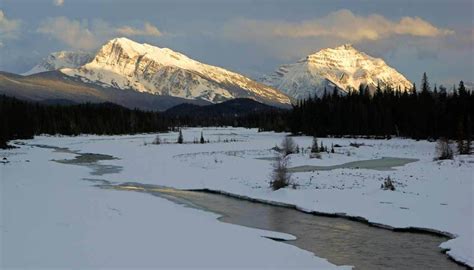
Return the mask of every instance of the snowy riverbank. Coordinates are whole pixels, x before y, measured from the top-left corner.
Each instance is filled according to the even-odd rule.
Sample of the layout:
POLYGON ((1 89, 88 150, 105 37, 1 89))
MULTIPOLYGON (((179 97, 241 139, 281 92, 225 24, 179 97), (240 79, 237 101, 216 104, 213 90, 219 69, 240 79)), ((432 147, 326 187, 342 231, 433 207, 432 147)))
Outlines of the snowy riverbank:
MULTIPOLYGON (((335 154, 322 154, 322 159, 309 159, 308 154, 295 154, 290 157, 291 166, 314 165, 318 166, 337 165, 348 162, 386 157, 410 158, 419 160, 390 170, 350 169, 342 168, 324 171, 294 173, 292 178, 298 185, 296 189, 288 188, 276 191, 269 189, 268 184, 271 167, 272 147, 280 143, 285 134, 271 133, 259 133, 254 130, 235 128, 184 129, 184 141, 192 141, 199 138, 202 129, 206 138, 212 142, 207 144, 171 144, 151 145, 155 135, 118 136, 38 137, 25 143, 44 144, 65 147, 82 152, 109 154, 119 159, 100 162, 104 164, 122 166, 122 171, 95 177, 116 182, 132 181, 185 189, 210 189, 258 199, 295 205, 302 210, 329 213, 344 213, 351 216, 363 217, 369 221, 397 228, 423 228, 448 233, 456 238, 441 244, 455 260, 474 266, 474 260, 474 212, 473 207, 474 181, 473 176, 474 158, 456 156, 454 160, 444 161, 433 161, 435 143, 405 139, 377 140, 320 138, 326 146, 337 145, 335 154), (388 175, 395 181, 396 191, 381 190, 380 185, 388 175), (350 142, 356 142, 363 145, 357 148, 349 146, 350 142)), ((82 174, 72 178, 87 177, 87 168, 54 163, 47 160, 66 154, 56 153, 51 157, 51 150, 31 148, 23 146, 19 149, 8 151, 15 154, 8 158, 13 161, 2 168, 2 178, 16 180, 2 181, 2 189, 8 188, 14 190, 15 185, 22 186, 30 192, 20 190, 15 195, 33 197, 36 202, 53 187, 58 191, 72 179, 57 184, 58 180, 73 171, 82 174), (46 183, 32 180, 33 176, 38 176, 44 166, 53 173, 43 172, 43 177, 50 176, 46 183), (38 187, 27 188, 32 183, 38 187), (23 162, 28 157, 32 162, 23 162)), ((131 206, 117 198, 113 198, 115 192, 108 192, 105 198, 114 200, 114 204, 126 204, 129 210, 138 207, 146 209, 133 219, 154 219, 147 213, 157 207, 143 205, 131 206)), ((93 203, 88 199, 82 199, 90 206, 106 203, 100 190, 87 191, 93 203)), ((307 147, 311 145, 311 137, 294 137, 299 146, 307 147)), ((161 141, 174 142, 177 137, 176 133, 161 134, 161 141)), ((122 230, 116 231, 117 235, 127 235, 121 240, 134 241, 125 226, 122 230)), ((154 226, 141 229, 139 225, 132 226, 140 236, 144 230, 158 226, 159 222, 155 221, 154 226)), ((3 199, 3 206, 17 200, 9 193, 3 192, 9 199, 3 199)), ((45 199, 61 201, 59 197, 69 198, 68 192, 45 199)), ((103 213, 97 212, 94 217, 115 213, 104 206, 103 213)), ((31 203, 19 201, 25 212, 31 203)), ((84 189, 90 189, 89 184, 82 181, 80 185, 84 189)), ((258 233, 246 228, 251 238, 258 233)), ((148 203, 148 198, 142 198, 140 194, 127 196, 137 196, 148 203)), ((3 214, 2 226, 8 221, 3 214)), ((71 205, 71 209, 84 207, 71 205)), ((305 257, 298 249, 295 253, 305 257)), ((211 218, 208 223, 218 222, 211 218)), ((74 224, 72 219, 66 224, 74 224)), ((274 260, 271 265, 279 265, 274 260)), ((39 215, 42 209, 36 209, 39 215)))
MULTIPOLYGON (((0 152, 1 157, 7 157, 9 163, 0 165, 0 210, 0 239, 1 245, 0 268, 70 269, 99 268, 103 269, 172 268, 284 268, 333 269, 337 267, 304 250, 265 238, 294 239, 291 235, 254 229, 223 223, 217 220, 218 215, 176 204, 168 200, 139 193, 105 190, 93 186, 82 178, 95 178, 89 174, 89 168, 62 164, 49 160, 54 159, 72 158, 74 155, 36 147, 22 146, 21 148, 0 152)), ((49 138, 51 143, 57 142, 57 138, 49 138)))

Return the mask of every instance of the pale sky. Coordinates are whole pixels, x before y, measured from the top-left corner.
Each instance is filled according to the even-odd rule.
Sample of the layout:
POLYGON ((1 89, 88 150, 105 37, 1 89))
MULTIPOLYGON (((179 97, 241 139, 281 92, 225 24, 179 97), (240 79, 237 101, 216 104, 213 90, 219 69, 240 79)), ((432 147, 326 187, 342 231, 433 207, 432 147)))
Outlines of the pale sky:
POLYGON ((320 49, 348 43, 370 55, 383 58, 387 63, 418 84, 423 72, 427 72, 431 81, 450 86, 460 80, 474 81, 474 21, 473 0, 401 0, 318 1, 314 0, 170 0, 166 1, 134 0, 0 0, 0 70, 20 73, 29 69, 49 53, 60 50, 77 50, 94 51, 107 40, 115 37, 124 36, 137 41, 170 48, 202 62, 223 67, 256 78, 275 69, 281 64, 294 62, 303 57, 320 49))

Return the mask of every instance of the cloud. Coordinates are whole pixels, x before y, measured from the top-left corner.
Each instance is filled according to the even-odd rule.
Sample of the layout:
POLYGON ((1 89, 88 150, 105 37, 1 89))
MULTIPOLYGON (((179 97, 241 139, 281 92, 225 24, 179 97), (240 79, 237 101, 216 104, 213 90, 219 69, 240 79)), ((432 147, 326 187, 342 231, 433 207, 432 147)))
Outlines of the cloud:
POLYGON ((92 31, 86 21, 71 20, 65 17, 56 17, 54 18, 48 18, 42 22, 37 30, 40 33, 49 35, 59 40, 73 48, 78 49, 91 49, 96 47, 98 43, 97 34, 92 31))
POLYGON ((426 21, 418 17, 403 17, 399 22, 393 25, 394 33, 402 35, 408 35, 424 37, 440 37, 455 34, 453 30, 438 28, 426 21))
POLYGON ((7 18, 3 11, 3 10, 0 9, 0 41, 3 45, 5 40, 10 39, 14 39, 18 37, 21 24, 21 20, 15 20, 7 18))
POLYGON ((299 22, 271 21, 242 19, 234 21, 225 26, 224 30, 227 35, 234 35, 235 39, 241 37, 255 39, 274 37, 299 38, 329 38, 352 42, 358 42, 368 40, 374 41, 389 38, 395 36, 428 37, 439 37, 454 34, 454 31, 447 29, 439 28, 424 20, 418 17, 404 17, 397 21, 393 21, 377 14, 373 14, 366 16, 360 16, 353 13, 349 10, 343 9, 331 13, 323 17, 299 22))
POLYGON ((64 4, 64 0, 53 0, 53 4, 56 6, 62 6, 64 4))
POLYGON ((74 49, 90 50, 96 48, 107 40, 117 36, 139 36, 158 37, 164 34, 158 30, 158 28, 147 22, 144 25, 141 29, 126 25, 118 27, 111 26, 108 22, 100 19, 94 20, 73 20, 66 17, 56 17, 43 20, 38 27, 37 32, 50 36, 66 44, 70 47, 74 49))
POLYGON ((143 29, 140 29, 129 26, 125 26, 121 27, 116 30, 117 33, 120 34, 127 36, 153 36, 157 37, 162 36, 161 32, 158 28, 147 22, 144 25, 143 29))

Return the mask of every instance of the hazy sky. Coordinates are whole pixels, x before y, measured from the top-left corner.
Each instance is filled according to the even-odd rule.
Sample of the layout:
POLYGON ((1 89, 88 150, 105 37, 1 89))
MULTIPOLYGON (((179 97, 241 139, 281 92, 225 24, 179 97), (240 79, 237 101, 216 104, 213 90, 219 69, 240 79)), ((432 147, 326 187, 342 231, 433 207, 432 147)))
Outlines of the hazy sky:
POLYGON ((278 0, 185 0, 181 1, 123 0, 0 0, 0 70, 15 72, 24 72, 49 53, 60 50, 96 50, 105 41, 114 37, 125 36, 135 40, 173 49, 200 61, 234 70, 256 78, 275 69, 281 64, 294 62, 308 54, 323 48, 349 43, 370 55, 382 58, 412 81, 419 82, 422 72, 426 71, 432 81, 450 85, 460 80, 474 81, 474 21, 473 0, 435 0, 431 1, 401 0, 320 1, 278 0))

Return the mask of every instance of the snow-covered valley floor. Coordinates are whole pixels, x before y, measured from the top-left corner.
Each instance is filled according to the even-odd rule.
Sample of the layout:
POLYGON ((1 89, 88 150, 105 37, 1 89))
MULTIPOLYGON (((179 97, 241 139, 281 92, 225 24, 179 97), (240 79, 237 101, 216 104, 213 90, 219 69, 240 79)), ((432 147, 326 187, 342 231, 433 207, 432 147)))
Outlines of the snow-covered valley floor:
MULTIPOLYGON (((0 219, 2 267, 119 267, 254 267, 258 268, 267 267, 326 269, 334 266, 306 251, 261 237, 277 234, 218 222, 214 214, 184 207, 162 199, 141 194, 97 189, 82 178, 98 178, 115 182, 135 182, 185 189, 210 189, 258 199, 295 205, 301 210, 344 214, 362 217, 372 222, 396 228, 422 228, 447 233, 455 238, 441 244, 455 260, 474 266, 474 201, 474 158, 465 156, 446 161, 433 161, 435 143, 403 139, 379 140, 320 138, 325 146, 340 145, 333 154, 322 154, 321 159, 310 159, 307 152, 290 155, 291 167, 308 165, 319 166, 337 165, 349 162, 387 157, 411 158, 417 161, 388 170, 380 170, 345 168, 311 172, 296 172, 291 176, 297 187, 273 191, 268 187, 274 153, 271 148, 280 143, 285 134, 271 133, 259 133, 254 129, 231 128, 183 129, 185 142, 199 139, 201 131, 210 144, 183 144, 165 143, 153 146, 154 134, 126 136, 37 137, 16 149, 0 151, 0 158, 6 157, 9 163, 0 164, 1 212, 0 219), (90 176, 91 168, 57 163, 50 160, 73 158, 73 154, 30 146, 37 144, 65 147, 83 153, 100 153, 119 158, 99 162, 105 165, 113 165, 123 168, 104 175, 90 176), (381 190, 380 185, 388 175, 395 181, 396 191, 381 190), (359 148, 349 146, 350 141, 362 144, 359 148)), ((293 137, 300 147, 310 147, 312 137, 293 137)), ((176 142, 177 133, 160 134, 162 142, 176 142)))

